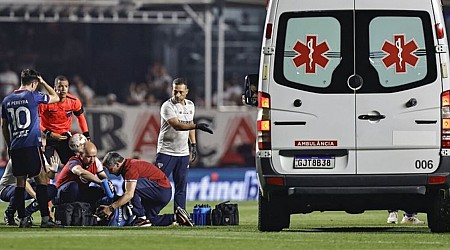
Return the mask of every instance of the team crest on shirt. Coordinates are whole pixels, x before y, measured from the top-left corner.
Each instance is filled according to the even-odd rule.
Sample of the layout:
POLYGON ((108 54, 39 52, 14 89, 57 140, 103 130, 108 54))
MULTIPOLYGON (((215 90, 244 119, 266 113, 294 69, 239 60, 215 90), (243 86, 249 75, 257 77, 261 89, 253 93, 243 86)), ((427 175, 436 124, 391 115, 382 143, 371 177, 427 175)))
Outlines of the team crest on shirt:
POLYGON ((68 118, 72 116, 72 111, 66 111, 66 117, 68 118))
POLYGON ((163 163, 159 162, 157 163, 157 167, 161 169, 164 165, 163 163))

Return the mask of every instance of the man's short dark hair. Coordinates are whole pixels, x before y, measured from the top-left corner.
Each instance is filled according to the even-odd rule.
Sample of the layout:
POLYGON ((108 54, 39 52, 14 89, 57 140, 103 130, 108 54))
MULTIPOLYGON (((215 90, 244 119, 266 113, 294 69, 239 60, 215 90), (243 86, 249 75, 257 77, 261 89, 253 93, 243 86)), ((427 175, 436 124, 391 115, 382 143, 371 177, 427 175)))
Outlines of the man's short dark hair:
POLYGON ((182 84, 186 85, 186 87, 188 86, 188 82, 186 78, 177 78, 173 80, 173 84, 178 85, 184 85, 182 84))
POLYGON ((39 80, 38 77, 40 76, 39 72, 36 71, 32 69, 25 69, 23 70, 22 70, 20 75, 21 79, 21 84, 25 86, 30 85, 33 81, 38 80, 39 80))
POLYGON ((119 153, 115 152, 108 152, 104 157, 102 161, 102 163, 106 168, 110 168, 111 167, 115 164, 119 162, 121 162, 125 159, 119 153))
POLYGON ((67 77, 62 75, 59 75, 55 77, 54 83, 55 87, 56 85, 59 81, 68 81, 68 78, 67 77))

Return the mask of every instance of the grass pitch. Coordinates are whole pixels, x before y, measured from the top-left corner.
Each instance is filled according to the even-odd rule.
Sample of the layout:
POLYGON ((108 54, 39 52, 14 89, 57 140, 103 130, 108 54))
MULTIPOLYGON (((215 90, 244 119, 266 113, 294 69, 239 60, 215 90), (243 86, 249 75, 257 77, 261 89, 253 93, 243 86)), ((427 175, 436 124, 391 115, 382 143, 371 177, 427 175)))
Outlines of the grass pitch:
MULTIPOLYGON (((291 226, 289 230, 275 233, 262 233, 257 230, 257 202, 239 202, 240 225, 223 227, 215 226, 182 227, 178 226, 137 228, 125 227, 120 228, 106 227, 68 227, 60 229, 42 229, 36 226, 30 229, 21 229, 0 224, 0 249, 138 249, 259 249, 397 249, 450 249, 450 234, 432 234, 426 225, 418 225, 386 224, 387 211, 371 211, 357 215, 352 215, 341 212, 331 212, 291 215, 291 226)), ((7 203, 0 203, 0 209, 2 215, 7 203)), ((173 204, 169 204, 163 212, 170 212, 173 204)), ((187 209, 192 211, 195 202, 190 202, 187 209)), ((198 202, 213 206, 219 202, 198 202)), ((420 219, 426 221, 426 214, 419 214, 420 219)), ((35 216, 35 224, 39 225, 38 212, 35 216)))

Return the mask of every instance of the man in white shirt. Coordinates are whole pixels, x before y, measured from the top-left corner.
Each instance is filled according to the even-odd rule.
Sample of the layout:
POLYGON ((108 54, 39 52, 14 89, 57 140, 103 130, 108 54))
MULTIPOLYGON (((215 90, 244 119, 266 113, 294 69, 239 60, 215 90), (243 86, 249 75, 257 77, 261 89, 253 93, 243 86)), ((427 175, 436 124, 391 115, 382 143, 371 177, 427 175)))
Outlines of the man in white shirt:
POLYGON ((161 105, 161 126, 158 140, 156 164, 169 178, 172 173, 175 187, 174 202, 174 211, 179 207, 186 209, 186 195, 189 161, 194 161, 197 155, 195 130, 198 129, 213 135, 213 131, 204 123, 194 124, 195 103, 185 98, 189 91, 187 80, 183 78, 178 78, 173 81, 172 88, 172 97, 161 105), (191 160, 190 158, 189 141, 191 150, 191 160))

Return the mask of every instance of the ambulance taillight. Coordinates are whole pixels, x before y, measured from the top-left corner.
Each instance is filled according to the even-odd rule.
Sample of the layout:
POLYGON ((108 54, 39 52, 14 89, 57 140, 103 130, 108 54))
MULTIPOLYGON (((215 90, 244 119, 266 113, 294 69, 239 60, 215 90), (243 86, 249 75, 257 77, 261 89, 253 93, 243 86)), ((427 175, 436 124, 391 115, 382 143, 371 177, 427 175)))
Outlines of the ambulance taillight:
POLYGON ((270 108, 270 95, 266 93, 262 92, 258 92, 258 106, 262 111, 261 119, 257 119, 257 138, 258 146, 259 150, 270 150, 271 148, 271 131, 270 108))
POLYGON ((442 119, 441 124, 441 147, 444 148, 450 148, 450 91, 446 91, 441 94, 441 115, 442 119))

